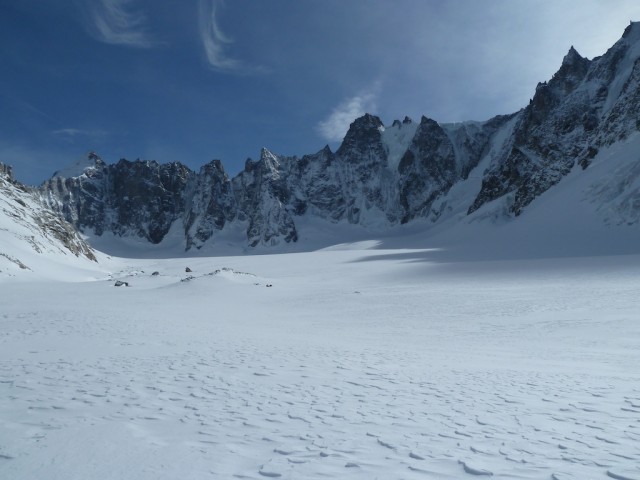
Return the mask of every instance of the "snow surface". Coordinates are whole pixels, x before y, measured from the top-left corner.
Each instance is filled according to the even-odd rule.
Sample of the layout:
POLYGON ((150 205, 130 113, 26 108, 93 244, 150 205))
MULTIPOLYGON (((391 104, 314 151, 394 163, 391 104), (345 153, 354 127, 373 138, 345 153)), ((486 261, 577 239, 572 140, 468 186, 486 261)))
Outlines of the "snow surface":
POLYGON ((377 241, 297 254, 154 260, 105 259, 113 273, 93 282, 3 282, 0 301, 0 478, 12 479, 339 478, 370 479, 456 479, 484 474, 503 479, 640 478, 640 392, 639 255, 489 262, 439 262, 435 251, 423 249, 382 249, 377 241), (113 287, 116 279, 128 282, 130 287, 113 287))

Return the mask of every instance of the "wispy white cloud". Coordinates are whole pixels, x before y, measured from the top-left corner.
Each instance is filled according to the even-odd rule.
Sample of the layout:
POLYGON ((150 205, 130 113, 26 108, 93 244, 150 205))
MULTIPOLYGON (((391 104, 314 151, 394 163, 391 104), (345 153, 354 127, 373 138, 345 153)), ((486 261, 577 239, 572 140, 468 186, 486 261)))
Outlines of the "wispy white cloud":
POLYGON ((353 120, 361 116, 366 113, 374 112, 377 108, 377 103, 379 88, 377 84, 372 88, 347 99, 340 103, 325 120, 319 122, 317 126, 318 133, 324 138, 329 141, 338 141, 342 140, 353 120))
POLYGON ((99 0, 92 3, 89 13, 91 24, 86 27, 91 35, 101 42, 117 45, 121 45, 139 48, 151 48, 155 43, 148 33, 146 24, 147 20, 142 12, 134 10, 136 0, 99 0))
POLYGON ((73 137, 78 135, 82 133, 83 132, 79 129, 71 128, 64 128, 66 129, 61 129, 55 130, 51 132, 54 136, 73 137))
POLYGON ((223 71, 231 71, 236 70, 242 67, 242 63, 239 60, 228 57, 226 51, 226 46, 234 41, 224 33, 219 26, 216 16, 218 9, 224 4, 219 0, 199 0, 199 31, 207 62, 212 69, 223 71))
POLYGON ((92 140, 96 140, 107 136, 108 132, 104 130, 98 129, 90 129, 92 130, 73 128, 64 128, 51 131, 52 135, 57 138, 65 141, 69 143, 75 143, 76 138, 80 137, 87 138, 92 140))

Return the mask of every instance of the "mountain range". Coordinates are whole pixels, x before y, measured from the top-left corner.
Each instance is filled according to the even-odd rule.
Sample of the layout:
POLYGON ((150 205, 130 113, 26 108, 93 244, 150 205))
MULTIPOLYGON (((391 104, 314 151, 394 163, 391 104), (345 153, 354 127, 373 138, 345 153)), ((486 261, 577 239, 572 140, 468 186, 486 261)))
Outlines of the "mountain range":
MULTIPOLYGON (((337 224, 357 225, 369 231, 382 231, 417 221, 432 225, 482 218, 516 222, 532 203, 551 190, 562 189, 562 180, 568 175, 582 175, 595 162, 609 162, 611 147, 635 139, 640 129, 640 23, 630 23, 622 37, 604 55, 588 60, 571 47, 554 77, 538 85, 528 105, 515 113, 497 116, 486 121, 442 124, 423 116, 418 122, 408 118, 385 126, 379 117, 367 113, 353 122, 336 152, 327 146, 315 153, 297 157, 280 156, 263 148, 257 160, 247 160, 243 170, 231 179, 218 159, 207 163, 196 172, 178 162, 161 164, 154 161, 122 159, 114 164, 107 164, 93 151, 74 166, 59 171, 38 187, 24 187, 11 178, 6 166, 0 194, 5 196, 17 189, 36 198, 39 207, 55 214, 80 232, 97 238, 106 234, 137 238, 157 245, 176 234, 187 251, 215 245, 226 231, 242 231, 248 247, 281 245, 300 241, 300 227, 307 219, 318 219, 330 227, 337 224)), ((588 187, 584 202, 595 203, 603 223, 637 225, 640 219, 640 155, 619 165, 609 177, 588 187)), ((73 239, 73 254, 91 254, 73 239)))

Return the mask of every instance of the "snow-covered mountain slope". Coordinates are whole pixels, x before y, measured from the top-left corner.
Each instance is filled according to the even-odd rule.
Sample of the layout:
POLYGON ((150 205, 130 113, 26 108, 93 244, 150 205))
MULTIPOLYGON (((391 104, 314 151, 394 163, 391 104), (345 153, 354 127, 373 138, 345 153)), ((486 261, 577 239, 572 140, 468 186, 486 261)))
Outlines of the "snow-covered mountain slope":
POLYGON ((537 197, 559 182, 577 163, 586 169, 600 149, 623 140, 640 129, 640 23, 632 23, 625 31, 622 38, 602 56, 591 60, 581 57, 572 47, 565 57, 559 70, 550 81, 539 84, 529 105, 518 114, 519 119, 512 136, 509 147, 500 157, 494 159, 484 177, 481 190, 469 210, 474 211, 488 201, 511 194, 509 212, 518 215, 537 197))
POLYGON ((74 227, 62 219, 39 200, 39 196, 13 179, 10 168, 0 163, 0 277, 13 277, 75 279, 84 278, 88 271, 96 270, 96 254, 92 249, 78 234, 74 227))
MULTIPOLYGON (((328 147, 302 158, 280 156, 263 148, 258 160, 248 160, 243 171, 229 179, 220 161, 212 161, 197 173, 178 163, 162 165, 152 161, 122 161, 108 166, 93 153, 84 161, 58 173, 39 188, 47 204, 86 234, 141 238, 153 244, 174 241, 179 231, 183 250, 222 244, 230 232, 245 231, 244 246, 261 247, 294 243, 304 238, 299 229, 316 220, 326 222, 329 226, 348 223, 377 234, 407 223, 426 223, 435 228, 489 207, 501 211, 500 221, 515 221, 554 187, 563 188, 563 179, 581 167, 590 178, 589 169, 602 150, 633 137, 640 128, 640 23, 631 23, 620 40, 603 55, 588 61, 571 47, 554 78, 539 84, 529 105, 518 112, 484 121, 442 124, 423 116, 418 123, 407 118, 385 127, 381 119, 369 113, 353 121, 340 147, 334 152, 328 147)), ((637 216, 635 198, 622 193, 617 185, 602 184, 583 199, 586 204, 605 199, 628 218, 637 216)), ((633 159, 626 158, 626 169, 617 175, 634 175, 633 159)), ((495 221, 495 215, 480 215, 487 222, 495 221)))

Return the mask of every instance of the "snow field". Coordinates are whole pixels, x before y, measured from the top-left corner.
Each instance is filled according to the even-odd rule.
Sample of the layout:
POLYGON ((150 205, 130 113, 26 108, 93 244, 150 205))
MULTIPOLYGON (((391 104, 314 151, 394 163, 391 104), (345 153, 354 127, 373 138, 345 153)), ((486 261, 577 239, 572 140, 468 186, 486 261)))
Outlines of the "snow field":
POLYGON ((343 478, 366 479, 438 479, 489 476, 501 479, 640 478, 640 388, 639 309, 640 264, 638 256, 491 262, 435 263, 426 252, 414 250, 369 250, 374 242, 309 253, 218 258, 151 260, 112 259, 112 276, 89 283, 3 283, 0 309, 0 479, 343 478), (131 287, 113 287, 115 279, 127 281, 131 287))

